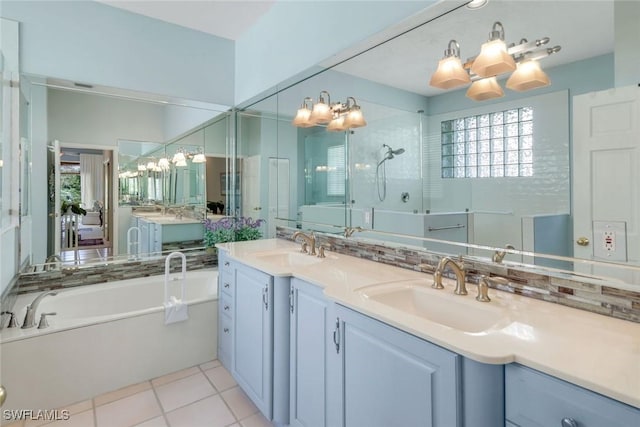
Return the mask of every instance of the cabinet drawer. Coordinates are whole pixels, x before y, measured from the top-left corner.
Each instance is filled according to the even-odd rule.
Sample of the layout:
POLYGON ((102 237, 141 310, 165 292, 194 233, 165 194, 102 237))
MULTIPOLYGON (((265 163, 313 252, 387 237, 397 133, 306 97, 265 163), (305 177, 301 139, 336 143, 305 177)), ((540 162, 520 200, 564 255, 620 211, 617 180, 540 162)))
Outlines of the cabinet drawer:
POLYGON ((231 319, 234 317, 232 316, 233 310, 233 300, 232 296, 225 292, 221 292, 219 301, 220 301, 219 309, 221 314, 230 318, 231 319))
POLYGON ((561 380, 520 365, 513 364, 506 366, 505 372, 506 418, 514 425, 520 427, 549 427, 571 425, 569 420, 573 420, 580 427, 627 427, 640 425, 640 410, 561 380), (565 424, 561 424, 565 418, 565 424))
POLYGON ((219 316, 219 324, 218 351, 218 357, 221 362, 227 369, 231 369, 232 336, 232 322, 230 318, 226 316, 219 316))

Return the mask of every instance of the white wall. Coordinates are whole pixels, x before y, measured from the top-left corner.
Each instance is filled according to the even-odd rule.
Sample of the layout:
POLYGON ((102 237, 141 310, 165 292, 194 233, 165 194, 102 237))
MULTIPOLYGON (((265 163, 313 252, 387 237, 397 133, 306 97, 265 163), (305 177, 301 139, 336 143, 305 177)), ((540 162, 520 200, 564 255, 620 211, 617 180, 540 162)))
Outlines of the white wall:
POLYGON ((625 1, 617 0, 614 5, 615 33, 615 86, 620 87, 631 85, 635 85, 640 83, 640 52, 638 48, 638 44, 640 37, 640 2, 636 1, 625 1))
POLYGON ((412 15, 437 2, 424 0, 413 1, 353 1, 331 2, 320 1, 276 2, 266 14, 236 42, 236 68, 235 95, 236 103, 240 103, 309 68, 395 23, 412 15), (260 67, 260 72, 256 72, 256 66, 260 67))
POLYGON ((49 140, 58 139, 62 144, 69 143, 116 147, 118 139, 164 142, 164 107, 161 105, 59 90, 49 90, 47 112, 49 140))
POLYGON ((235 58, 234 45, 232 41, 132 13, 92 1, 3 1, 1 16, 21 22, 21 38, 22 72, 26 73, 190 99, 230 105, 234 103, 233 83, 235 58))

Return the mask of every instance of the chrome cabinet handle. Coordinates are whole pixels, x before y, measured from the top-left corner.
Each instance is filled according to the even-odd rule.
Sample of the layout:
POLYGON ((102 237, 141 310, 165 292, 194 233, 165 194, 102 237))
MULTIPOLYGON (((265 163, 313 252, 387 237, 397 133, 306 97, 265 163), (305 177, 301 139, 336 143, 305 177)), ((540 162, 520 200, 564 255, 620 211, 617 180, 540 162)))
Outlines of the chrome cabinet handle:
POLYGON ((224 308, 225 311, 228 311, 230 307, 227 305, 225 305, 224 308))
POLYGON ((227 261, 225 261, 224 264, 224 266, 228 266, 231 264, 227 261))
POLYGON ((337 355, 338 353, 339 355, 340 347, 340 322, 338 317, 336 320, 336 326, 333 332, 333 339, 335 346, 337 355))
POLYGON ((225 328, 223 329, 224 333, 229 333, 229 328, 225 328))
POLYGON ((230 286, 230 284, 229 283, 225 283, 224 286, 225 288, 229 288, 230 286))
POLYGON ((561 421, 561 427, 579 427, 578 423, 572 418, 563 418, 561 421))

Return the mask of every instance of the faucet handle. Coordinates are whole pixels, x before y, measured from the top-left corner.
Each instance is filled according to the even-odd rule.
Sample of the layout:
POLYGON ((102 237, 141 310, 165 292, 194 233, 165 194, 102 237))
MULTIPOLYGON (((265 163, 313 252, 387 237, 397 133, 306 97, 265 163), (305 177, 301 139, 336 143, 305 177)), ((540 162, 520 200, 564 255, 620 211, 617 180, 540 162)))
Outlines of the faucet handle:
POLYGON ((476 300, 480 302, 490 302, 491 300, 488 295, 488 281, 487 276, 483 275, 482 275, 478 283, 478 293, 476 297, 476 300))
MULTIPOLYGON (((4 315, 6 314, 10 316, 9 321, 7 325, 7 328, 14 328, 19 326, 17 323, 16 319, 15 321, 15 313, 10 311, 5 311, 0 314, 4 315)), ((1 330, 1 326, 0 328, 1 330)))
POLYGON ((330 249, 330 246, 326 245, 319 245, 318 248, 318 252, 317 257, 320 258, 324 258, 326 257, 325 253, 325 249, 328 250, 330 249))
POLYGON ((54 312, 49 312, 51 313, 43 313, 41 314, 39 323, 37 328, 39 329, 43 329, 49 327, 49 324, 46 318, 46 316, 51 315, 55 315, 58 313, 54 312))
POLYGON ((307 247, 308 246, 306 242, 302 242, 300 252, 302 253, 306 253, 308 252, 307 247))

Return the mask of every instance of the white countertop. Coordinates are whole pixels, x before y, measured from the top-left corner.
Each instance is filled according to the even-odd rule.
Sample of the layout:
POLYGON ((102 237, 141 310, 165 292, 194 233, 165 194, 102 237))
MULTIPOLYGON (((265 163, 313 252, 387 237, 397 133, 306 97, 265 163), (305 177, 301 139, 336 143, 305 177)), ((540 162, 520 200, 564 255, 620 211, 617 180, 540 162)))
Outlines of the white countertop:
MULTIPOLYGON (((160 213, 154 212, 152 213, 142 212, 140 213, 133 213, 132 215, 139 218, 143 219, 149 222, 164 225, 172 225, 191 224, 195 224, 202 223, 202 220, 184 216, 181 218, 176 217, 175 214, 166 214, 164 215, 160 213)), ((222 218, 225 216, 219 215, 215 215, 212 217, 218 217, 222 218)))
POLYGON ((296 253, 301 244, 281 239, 250 241, 216 245, 226 251, 231 258, 275 276, 289 276, 296 277, 322 287, 326 296, 337 303, 344 305, 479 362, 494 364, 520 363, 633 406, 640 408, 640 324, 500 291, 489 289, 490 303, 475 302, 476 286, 468 283, 469 295, 461 296, 453 294, 454 281, 445 279, 443 290, 431 290, 432 275, 327 251, 327 258, 309 265, 287 265, 269 260, 265 255, 285 252, 296 253), (466 332, 446 326, 368 298, 362 293, 376 285, 401 288, 407 281, 424 288, 425 292, 438 292, 437 297, 460 306, 459 312, 451 311, 450 316, 469 316, 469 307, 499 312, 503 319, 491 328, 477 332, 466 332))

